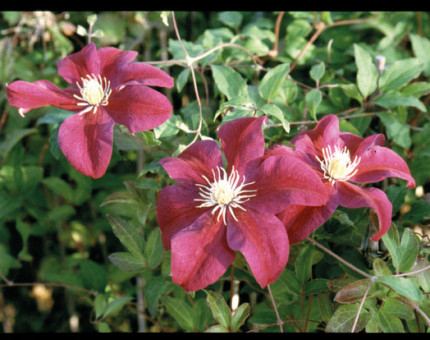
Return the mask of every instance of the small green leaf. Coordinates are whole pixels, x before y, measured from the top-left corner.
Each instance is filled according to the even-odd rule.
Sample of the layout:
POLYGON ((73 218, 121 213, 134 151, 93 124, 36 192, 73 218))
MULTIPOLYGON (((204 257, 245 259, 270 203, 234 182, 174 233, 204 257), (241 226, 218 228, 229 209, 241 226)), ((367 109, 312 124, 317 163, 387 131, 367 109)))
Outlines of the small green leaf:
POLYGON ((314 120, 317 120, 316 115, 318 106, 321 104, 322 98, 322 94, 321 90, 313 89, 306 93, 305 98, 305 102, 308 109, 311 115, 314 120))
POLYGON ((290 126, 288 122, 285 118, 283 113, 281 109, 275 105, 271 104, 265 104, 264 106, 259 109, 269 116, 273 116, 274 117, 281 122, 282 125, 285 131, 288 133, 290 132, 290 126))
POLYGON ((229 100, 236 97, 247 97, 247 88, 246 83, 244 79, 238 72, 234 70, 230 67, 222 65, 215 65, 210 65, 215 82, 220 92, 224 94, 229 100))
POLYGON ((406 59, 400 60, 395 61, 392 65, 385 69, 380 78, 379 83, 380 90, 385 92, 390 91, 397 90, 409 83, 413 79, 419 76, 423 69, 423 65, 421 61, 417 58, 410 58, 406 59))
POLYGON ((104 318, 114 313, 119 311, 129 302, 133 300, 133 298, 129 296, 123 296, 125 297, 120 297, 113 300, 108 303, 104 312, 103 315, 104 318))
POLYGON ((309 280, 311 276, 312 262, 312 254, 314 250, 313 246, 310 244, 306 244, 300 251, 296 259, 295 268, 296 275, 298 279, 299 282, 303 285, 309 280))
POLYGON ((419 243, 417 237, 414 233, 410 228, 405 228, 403 232, 401 242, 399 248, 399 266, 398 270, 401 272, 407 272, 411 268, 414 263, 419 252, 419 243))
POLYGON ((377 86, 378 72, 373 62, 370 54, 362 47, 354 43, 354 50, 355 62, 357 66, 357 86, 362 96, 365 98, 373 92, 374 92, 377 86))
POLYGON ((321 62, 312 66, 310 72, 310 76, 314 81, 319 82, 319 81, 323 76, 325 72, 325 64, 321 62))
POLYGON ((195 328, 195 324, 193 312, 192 308, 184 301, 178 298, 172 297, 162 297, 161 300, 162 304, 166 307, 167 311, 178 323, 183 329, 192 332, 195 328))
POLYGON ((189 76, 191 72, 189 68, 185 68, 185 69, 181 71, 177 78, 175 82, 176 83, 176 87, 178 92, 181 92, 184 86, 188 80, 189 76))
POLYGON ((402 296, 418 302, 422 301, 423 296, 416 282, 413 278, 409 277, 382 276, 377 278, 375 282, 377 282, 386 285, 397 293, 402 296))
POLYGON ((231 323, 231 328, 233 332, 234 332, 238 331, 241 326, 243 325, 250 314, 250 307, 249 303, 243 303, 235 310, 232 316, 231 323))
POLYGON ((386 127, 388 136, 393 139, 395 143, 405 148, 409 148, 412 142, 411 140, 409 127, 405 124, 399 121, 397 117, 390 113, 384 112, 375 113, 381 120, 385 127, 386 127))
POLYGON ((410 38, 412 46, 412 49, 416 57, 422 62, 423 66, 424 73, 428 76, 430 76, 430 40, 424 36, 422 37, 418 35, 414 34, 410 34, 410 38))
POLYGON ((161 262, 163 252, 163 248, 161 238, 161 230, 158 228, 154 228, 156 229, 152 230, 148 237, 145 245, 144 254, 150 268, 154 268, 158 266, 161 262))
POLYGON ((262 97, 268 101, 270 101, 275 98, 278 94, 278 92, 282 85, 285 79, 289 72, 290 67, 290 63, 284 63, 277 66, 267 72, 262 79, 259 84, 259 92, 262 97))
POLYGON ((207 297, 206 301, 208 305, 212 312, 214 319, 218 321, 221 325, 227 328, 230 327, 231 321, 231 312, 227 304, 222 295, 217 292, 210 291, 206 291, 207 297))
POLYGON ((238 29, 242 21, 242 15, 240 12, 236 11, 223 11, 218 14, 218 19, 224 24, 234 29, 238 29))
POLYGON ((105 267, 89 259, 84 259, 80 264, 80 269, 79 273, 82 278, 84 285, 88 288, 99 292, 103 292, 108 282, 105 267))

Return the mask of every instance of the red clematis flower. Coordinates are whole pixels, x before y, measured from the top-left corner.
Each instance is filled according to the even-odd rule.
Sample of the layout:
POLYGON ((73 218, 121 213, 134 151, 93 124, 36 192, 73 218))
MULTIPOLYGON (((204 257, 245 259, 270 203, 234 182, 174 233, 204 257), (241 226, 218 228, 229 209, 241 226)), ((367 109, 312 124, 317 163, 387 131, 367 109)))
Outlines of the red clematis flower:
POLYGON ((226 271, 235 258, 235 251, 241 252, 247 261, 258 283, 263 287, 275 281, 283 270, 288 260, 289 248, 288 236, 282 223, 275 215, 286 208, 290 204, 322 205, 327 201, 327 195, 319 178, 303 161, 291 156, 272 156, 264 159, 264 138, 261 126, 267 117, 252 118, 246 117, 227 122, 220 129, 218 134, 228 167, 224 167, 221 149, 215 141, 207 140, 195 142, 185 150, 176 158, 170 157, 162 159, 160 162, 169 175, 178 185, 165 186, 160 192, 157 207, 157 219, 161 229, 164 248, 171 251, 171 271, 173 281, 189 291, 201 289, 214 282, 226 271))
POLYGON ((413 188, 415 184, 407 165, 399 155, 390 149, 383 146, 385 139, 384 135, 380 134, 372 135, 364 139, 353 134, 339 131, 339 122, 336 115, 327 115, 319 121, 316 127, 312 130, 300 132, 292 139, 295 149, 282 146, 275 147, 268 151, 266 155, 283 154, 295 155, 310 165, 319 176, 323 182, 329 197, 327 205, 316 207, 311 207, 300 205, 294 205, 290 206, 278 215, 286 227, 291 245, 304 239, 329 219, 338 206, 349 208, 369 207, 375 211, 379 220, 379 231, 370 239, 377 241, 387 232, 391 224, 392 205, 383 191, 373 187, 361 187, 349 182, 353 182, 361 184, 377 182, 389 177, 396 177, 406 180, 408 188, 413 188))
POLYGON ((84 175, 98 178, 104 175, 111 159, 113 139, 113 128, 115 123, 125 125, 132 133, 152 129, 170 118, 172 107, 166 96, 146 86, 173 87, 173 79, 165 72, 151 65, 139 62, 131 62, 138 56, 136 51, 124 51, 111 47, 104 47, 97 49, 94 43, 90 43, 81 50, 62 59, 58 64, 59 73, 73 88, 60 89, 54 84, 43 79, 32 83, 18 80, 5 87, 10 105, 17 107, 21 116, 32 109, 48 105, 77 112, 65 120, 60 127, 58 137, 59 146, 71 165, 84 175))

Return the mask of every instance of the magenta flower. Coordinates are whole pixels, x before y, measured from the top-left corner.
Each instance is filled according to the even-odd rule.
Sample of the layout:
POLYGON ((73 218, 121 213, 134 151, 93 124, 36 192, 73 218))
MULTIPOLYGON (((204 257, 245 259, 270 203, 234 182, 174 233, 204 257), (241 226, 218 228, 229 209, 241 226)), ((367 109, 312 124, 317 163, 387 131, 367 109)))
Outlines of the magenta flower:
POLYGON ((274 156, 263 159, 264 153, 264 139, 262 127, 266 117, 253 118, 247 117, 227 122, 220 129, 218 134, 228 166, 224 167, 221 149, 215 141, 207 140, 195 142, 176 158, 168 157, 160 161, 169 176, 179 184, 167 186, 160 191, 157 208, 157 219, 161 229, 164 248, 171 251, 171 272, 173 281, 189 291, 201 289, 214 282, 226 271, 235 258, 235 251, 242 252, 257 282, 263 287, 275 281, 286 265, 289 253, 288 237, 284 226, 275 215, 291 204, 321 205, 327 201, 327 195, 319 178, 303 161, 291 156, 274 156))
POLYGON ((321 119, 313 130, 300 132, 292 139, 295 149, 282 146, 276 147, 268 151, 266 155, 287 154, 294 154, 311 166, 320 177, 326 189, 329 199, 326 205, 317 207, 298 205, 290 206, 278 215, 286 227, 291 245, 304 239, 329 219, 338 206, 349 208, 369 207, 375 211, 379 220, 379 230, 371 239, 377 241, 387 232, 391 224, 392 205, 383 191, 373 187, 363 187, 350 183, 366 184, 380 181, 388 177, 396 177, 406 180, 408 188, 413 188, 415 183, 405 162, 399 155, 390 149, 383 146, 385 139, 384 135, 380 134, 372 135, 364 139, 351 133, 340 132, 338 118, 334 115, 328 115, 321 119))
POLYGON ((151 129, 160 125, 171 116, 172 107, 166 96, 146 86, 173 87, 173 79, 163 71, 151 65, 139 62, 131 62, 138 56, 136 51, 124 51, 111 47, 97 48, 93 42, 81 50, 62 59, 58 64, 58 71, 64 80, 75 87, 61 89, 49 81, 41 80, 32 83, 18 80, 5 87, 10 105, 17 107, 19 114, 23 115, 32 109, 49 105, 78 113, 67 118, 60 126, 58 137, 59 146, 67 159, 82 174, 96 178, 103 176, 111 159, 113 140, 113 128, 115 123, 125 125, 132 133, 151 129))

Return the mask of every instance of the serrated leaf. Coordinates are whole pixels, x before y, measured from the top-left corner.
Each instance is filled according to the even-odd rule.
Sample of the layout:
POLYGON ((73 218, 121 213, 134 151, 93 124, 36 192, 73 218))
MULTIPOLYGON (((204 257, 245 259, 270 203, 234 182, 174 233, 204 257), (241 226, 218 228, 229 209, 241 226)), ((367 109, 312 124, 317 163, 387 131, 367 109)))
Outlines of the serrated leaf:
POLYGON ((172 297, 162 297, 161 300, 162 304, 166 307, 168 313, 177 321, 181 328, 187 331, 193 331, 195 328, 194 324, 195 324, 193 312, 192 308, 184 301, 178 298, 172 297))
POLYGON ((358 45, 354 43, 354 50, 355 62, 357 66, 357 78, 356 80, 357 86, 362 96, 365 98, 373 92, 374 92, 377 86, 378 72, 375 66, 369 53, 365 49, 358 45))
POLYGON ((210 309, 215 320, 216 320, 223 326, 227 328, 230 327, 231 321, 231 312, 227 304, 222 295, 217 292, 211 291, 205 291, 207 297, 206 301, 210 309))
POLYGON ((285 79, 289 72, 290 67, 290 63, 284 63, 277 66, 267 72, 261 80, 258 87, 261 97, 269 101, 275 98, 285 79))

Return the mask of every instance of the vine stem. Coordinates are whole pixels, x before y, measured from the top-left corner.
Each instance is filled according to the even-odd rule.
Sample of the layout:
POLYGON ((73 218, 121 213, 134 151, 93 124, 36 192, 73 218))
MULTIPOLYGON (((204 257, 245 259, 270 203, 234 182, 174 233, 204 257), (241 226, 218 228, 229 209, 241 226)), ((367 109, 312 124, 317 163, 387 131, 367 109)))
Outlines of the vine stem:
POLYGON ((336 259, 340 262, 356 272, 367 278, 372 279, 373 279, 373 276, 363 271, 350 263, 346 261, 336 254, 316 241, 309 237, 305 239, 324 251, 336 259))
POLYGON ((277 324, 279 325, 280 331, 282 334, 283 332, 283 325, 282 327, 283 322, 280 317, 273 295, 271 291, 270 285, 267 285, 268 290, 270 298, 272 302, 276 316, 277 320, 277 324))
POLYGON ((358 309, 357 314, 354 320, 353 327, 352 325, 351 333, 354 333, 360 314, 366 298, 369 292, 372 285, 373 285, 373 281, 371 278, 361 301, 358 309))

